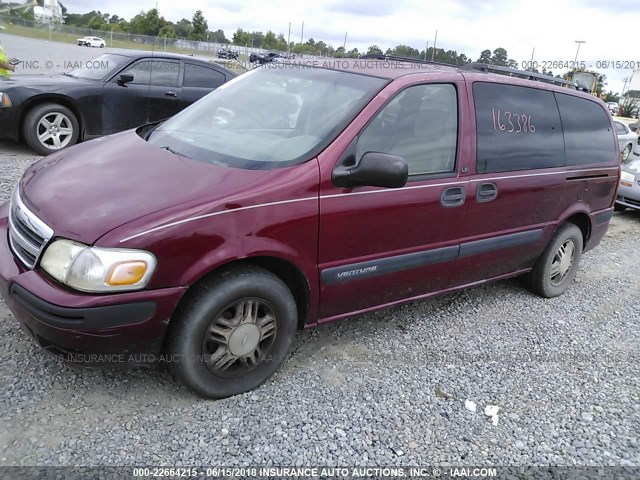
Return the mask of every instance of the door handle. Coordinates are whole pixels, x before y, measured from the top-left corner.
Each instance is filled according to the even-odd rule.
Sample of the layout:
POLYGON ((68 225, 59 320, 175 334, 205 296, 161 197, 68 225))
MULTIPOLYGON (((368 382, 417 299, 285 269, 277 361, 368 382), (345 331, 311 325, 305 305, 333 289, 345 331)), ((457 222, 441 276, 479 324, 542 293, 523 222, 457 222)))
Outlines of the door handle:
POLYGON ((493 183, 483 183, 478 185, 476 195, 476 203, 484 203, 492 201, 497 198, 498 191, 497 186, 493 183))
POLYGON ((451 187, 446 189, 442 192, 441 199, 441 205, 445 207, 455 207, 463 205, 465 201, 465 194, 463 188, 459 187, 451 187))
POLYGON ((172 91, 168 91, 164 93, 166 94, 164 95, 172 97, 176 97, 178 96, 176 92, 172 91))

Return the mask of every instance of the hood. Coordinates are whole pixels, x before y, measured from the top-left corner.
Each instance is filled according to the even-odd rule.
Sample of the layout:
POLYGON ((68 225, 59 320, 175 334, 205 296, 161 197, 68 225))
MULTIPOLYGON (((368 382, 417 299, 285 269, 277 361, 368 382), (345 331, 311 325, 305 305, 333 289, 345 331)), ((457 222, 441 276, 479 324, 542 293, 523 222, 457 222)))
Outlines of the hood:
POLYGON ((270 172, 235 169, 213 165, 188 159, 151 145, 132 130, 78 145, 41 159, 27 170, 20 183, 22 199, 29 208, 54 230, 55 235, 90 244, 114 228, 146 215, 183 204, 198 205, 236 193, 244 187, 260 181, 270 172))
POLYGON ((16 74, 5 79, 2 83, 2 88, 21 87, 40 89, 48 91, 71 85, 76 86, 82 84, 91 83, 93 84, 97 81, 76 78, 61 74, 16 74))

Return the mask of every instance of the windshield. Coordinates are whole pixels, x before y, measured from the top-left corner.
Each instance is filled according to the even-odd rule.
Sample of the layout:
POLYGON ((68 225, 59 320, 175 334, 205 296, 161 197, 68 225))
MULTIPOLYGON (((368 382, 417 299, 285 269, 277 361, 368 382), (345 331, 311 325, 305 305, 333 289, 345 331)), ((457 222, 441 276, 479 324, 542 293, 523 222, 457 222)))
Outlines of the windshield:
POLYGON ((79 68, 70 72, 69 75, 79 78, 97 80, 101 80, 131 60, 129 57, 115 54, 105 54, 93 60, 83 62, 79 68))
POLYGON ((279 68, 257 68, 227 83, 161 125, 147 138, 150 143, 189 158, 220 165, 251 169, 268 169, 292 165, 308 160, 324 149, 385 84, 386 80, 365 75, 291 65, 280 65, 279 68))

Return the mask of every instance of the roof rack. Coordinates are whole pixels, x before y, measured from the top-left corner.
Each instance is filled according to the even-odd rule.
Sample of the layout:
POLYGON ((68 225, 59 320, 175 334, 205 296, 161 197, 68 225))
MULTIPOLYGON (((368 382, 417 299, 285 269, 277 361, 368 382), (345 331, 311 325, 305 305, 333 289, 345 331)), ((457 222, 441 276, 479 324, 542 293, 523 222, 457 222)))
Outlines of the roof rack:
POLYGON ((458 65, 442 62, 432 61, 428 60, 424 60, 417 58, 400 56, 383 54, 366 54, 359 57, 359 59, 368 59, 385 60, 407 62, 428 65, 436 65, 457 68, 461 67, 458 65))
POLYGON ((483 63, 475 62, 465 66, 464 68, 476 70, 484 72, 490 72, 499 73, 531 80, 540 81, 547 83, 560 85, 574 88, 575 89, 579 89, 576 83, 567 80, 533 72, 507 67, 487 64, 483 63))

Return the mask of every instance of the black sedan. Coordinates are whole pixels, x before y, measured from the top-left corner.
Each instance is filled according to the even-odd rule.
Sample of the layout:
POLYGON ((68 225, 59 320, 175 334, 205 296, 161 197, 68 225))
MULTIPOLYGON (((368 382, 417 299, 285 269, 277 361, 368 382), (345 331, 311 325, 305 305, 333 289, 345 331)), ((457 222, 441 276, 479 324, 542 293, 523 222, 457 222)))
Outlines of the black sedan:
POLYGON ((168 118, 236 76, 235 72, 209 62, 188 56, 149 52, 130 54, 106 54, 69 73, 53 75, 15 75, 10 78, 0 77, 0 138, 17 141, 23 139, 38 153, 45 155, 83 140, 113 133, 168 118))

